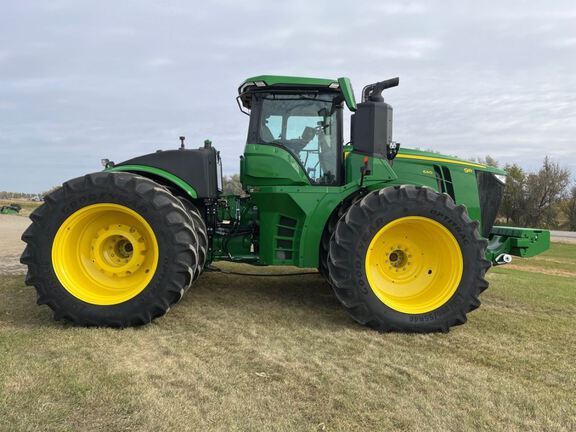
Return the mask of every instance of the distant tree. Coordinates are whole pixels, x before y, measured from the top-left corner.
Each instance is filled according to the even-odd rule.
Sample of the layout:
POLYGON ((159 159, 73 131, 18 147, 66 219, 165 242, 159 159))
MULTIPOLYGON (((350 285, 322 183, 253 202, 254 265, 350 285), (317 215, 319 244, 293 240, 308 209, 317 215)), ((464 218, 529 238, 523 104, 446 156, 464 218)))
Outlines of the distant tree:
POLYGON ((546 157, 540 170, 535 173, 526 173, 518 164, 506 165, 504 169, 508 175, 499 214, 500 217, 505 219, 507 225, 545 227, 554 228, 558 226, 558 216, 561 210, 568 215, 570 207, 570 200, 563 200, 567 195, 567 188, 569 184, 570 174, 568 170, 561 167, 546 157))
POLYGON ((570 181, 570 173, 567 169, 561 168, 557 163, 553 163, 546 155, 542 168, 536 173, 532 173, 527 176, 525 189, 526 195, 526 206, 523 217, 525 226, 533 226, 556 227, 559 205, 565 194, 570 181))
POLYGON ((486 155, 484 158, 480 157, 470 159, 472 160, 472 161, 494 167, 498 167, 499 166, 499 162, 494 158, 490 155, 486 155))
POLYGON ((511 165, 506 165, 504 169, 508 174, 500 209, 500 215, 506 219, 506 224, 521 225, 522 223, 521 219, 525 208, 525 197, 526 175, 523 169, 516 164, 511 165))
POLYGON ((243 189, 240 180, 239 174, 234 174, 231 176, 224 176, 223 181, 223 193, 228 194, 239 195, 243 194, 243 189))
POLYGON ((429 148, 426 148, 414 147, 415 151, 416 150, 422 151, 430 153, 441 154, 441 152, 437 150, 429 148))
POLYGON ((0 192, 0 199, 28 199, 32 198, 35 194, 17 192, 1 191, 0 192))
POLYGON ((489 166, 498 167, 499 165, 498 161, 496 159, 489 155, 486 155, 484 159, 484 164, 488 165, 489 166))
POLYGON ((572 187, 569 195, 563 204, 562 209, 568 220, 568 229, 572 231, 576 231, 576 185, 572 187))

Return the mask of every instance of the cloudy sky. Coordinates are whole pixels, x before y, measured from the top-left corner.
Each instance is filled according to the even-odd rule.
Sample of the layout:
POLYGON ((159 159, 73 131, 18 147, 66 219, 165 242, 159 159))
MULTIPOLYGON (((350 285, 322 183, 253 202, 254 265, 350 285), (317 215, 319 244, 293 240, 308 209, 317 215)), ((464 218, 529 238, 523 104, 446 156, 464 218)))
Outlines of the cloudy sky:
POLYGON ((100 169, 99 160, 104 157, 117 161, 158 149, 176 148, 179 135, 186 135, 188 146, 197 146, 210 137, 223 156, 225 173, 235 173, 245 141, 247 117, 239 112, 234 99, 238 86, 245 78, 259 73, 329 77, 350 76, 358 98, 364 84, 399 75, 402 85, 388 92, 387 101, 395 107, 395 139, 408 147, 425 148, 466 157, 491 155, 503 162, 517 162, 529 169, 537 168, 545 154, 576 172, 576 4, 572 1, 349 1, 300 0, 279 2, 252 0, 186 1, 117 0, 95 1, 59 0, 3 0, 0 15, 0 190, 38 192, 76 176, 100 169))

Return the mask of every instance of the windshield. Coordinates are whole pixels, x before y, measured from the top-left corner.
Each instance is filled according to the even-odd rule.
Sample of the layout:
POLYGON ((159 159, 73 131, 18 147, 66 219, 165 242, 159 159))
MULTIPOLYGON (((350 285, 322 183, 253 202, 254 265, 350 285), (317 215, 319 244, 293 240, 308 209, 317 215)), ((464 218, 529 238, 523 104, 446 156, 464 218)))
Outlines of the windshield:
POLYGON ((324 94, 311 93, 294 95, 286 94, 264 94, 256 96, 257 102, 261 102, 258 130, 259 143, 279 145, 291 152, 301 163, 312 183, 326 185, 337 183, 338 154, 338 111, 339 105, 335 101, 336 95, 330 93, 324 94))

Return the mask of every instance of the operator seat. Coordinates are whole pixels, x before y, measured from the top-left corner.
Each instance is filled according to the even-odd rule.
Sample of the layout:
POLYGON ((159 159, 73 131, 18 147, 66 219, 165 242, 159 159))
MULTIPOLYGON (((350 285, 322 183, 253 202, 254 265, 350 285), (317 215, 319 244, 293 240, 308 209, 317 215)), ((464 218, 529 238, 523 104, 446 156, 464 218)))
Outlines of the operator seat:
POLYGON ((271 142, 275 141, 275 139, 272 133, 266 124, 267 123, 263 123, 261 126, 260 132, 260 136, 263 141, 267 143, 271 143, 271 142))

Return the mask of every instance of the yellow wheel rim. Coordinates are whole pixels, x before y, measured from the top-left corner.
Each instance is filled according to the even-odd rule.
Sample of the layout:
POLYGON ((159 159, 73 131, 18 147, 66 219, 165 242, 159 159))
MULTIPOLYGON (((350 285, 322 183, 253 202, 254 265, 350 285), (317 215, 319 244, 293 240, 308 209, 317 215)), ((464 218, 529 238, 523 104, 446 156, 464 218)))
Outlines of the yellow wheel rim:
POLYGON ((460 282, 463 271, 463 258, 458 242, 448 229, 438 222, 425 217, 411 216, 397 219, 387 224, 378 231, 370 243, 366 254, 365 267, 368 281, 372 290, 384 304, 395 310, 403 313, 418 314, 430 312, 445 304, 454 294, 460 282))
POLYGON ((121 205, 108 203, 101 203, 88 206, 76 211, 66 219, 59 229, 54 239, 52 250, 52 264, 59 281, 70 294, 85 302, 98 305, 110 305, 122 303, 138 295, 150 282, 157 268, 159 253, 158 244, 153 230, 143 217, 133 210, 121 205))

